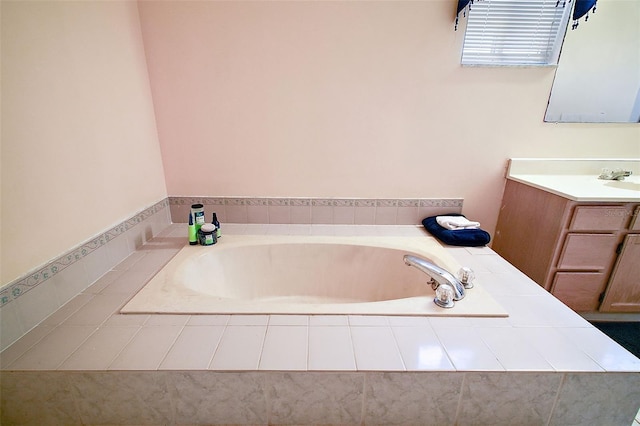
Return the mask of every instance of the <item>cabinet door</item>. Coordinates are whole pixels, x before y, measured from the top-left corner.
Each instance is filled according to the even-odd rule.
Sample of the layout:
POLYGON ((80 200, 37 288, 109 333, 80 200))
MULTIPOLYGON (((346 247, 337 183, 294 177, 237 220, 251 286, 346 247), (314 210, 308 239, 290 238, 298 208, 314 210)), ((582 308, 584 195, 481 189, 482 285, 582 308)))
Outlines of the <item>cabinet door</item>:
POLYGON ((640 312, 640 235, 636 234, 629 234, 625 239, 622 251, 614 268, 600 311, 605 312, 640 312))
POLYGON ((639 219, 640 213, 640 206, 639 206, 635 208, 635 209, 632 216, 632 220, 630 224, 630 230, 633 231, 640 231, 640 217, 639 219))
POLYGON ((598 271, 603 270, 609 267, 615 254, 615 250, 617 242, 617 237, 612 234, 567 234, 562 253, 558 262, 558 268, 568 270, 583 270, 598 271))
POLYGON ((572 309, 578 312, 592 312, 598 309, 600 296, 606 284, 606 277, 604 273, 588 272, 557 272, 555 276, 552 290, 552 294, 563 302, 572 309))

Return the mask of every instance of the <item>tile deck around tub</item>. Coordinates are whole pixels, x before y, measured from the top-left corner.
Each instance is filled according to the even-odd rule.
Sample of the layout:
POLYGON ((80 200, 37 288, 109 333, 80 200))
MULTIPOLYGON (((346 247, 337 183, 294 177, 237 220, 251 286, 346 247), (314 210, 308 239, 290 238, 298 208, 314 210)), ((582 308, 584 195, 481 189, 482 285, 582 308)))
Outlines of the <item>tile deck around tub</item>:
MULTIPOLYGON (((185 244, 185 225, 172 225, 0 354, 3 423, 41 424, 351 424, 561 424, 630 424, 640 405, 640 360, 619 346, 487 248, 446 248, 460 263, 473 268, 491 294, 510 313, 507 318, 331 315, 184 315, 118 314, 120 308, 185 244)), ((354 235, 424 235, 422 229, 414 226, 333 226, 227 225, 223 228, 226 233, 270 233, 354 235)))
MULTIPOLYGON (((462 264, 472 267, 493 296, 510 313, 508 318, 457 318, 338 315, 120 315, 118 309, 183 246, 186 231, 181 224, 171 226, 160 236, 132 255, 2 353, 0 359, 2 370, 155 370, 176 369, 245 370, 434 371, 640 371, 640 361, 547 293, 488 248, 446 248, 462 264), (281 361, 286 351, 288 362, 281 361)), ((227 224, 223 229, 228 234, 267 234, 274 232, 299 235, 303 234, 418 236, 425 232, 417 226, 351 226, 227 224)))

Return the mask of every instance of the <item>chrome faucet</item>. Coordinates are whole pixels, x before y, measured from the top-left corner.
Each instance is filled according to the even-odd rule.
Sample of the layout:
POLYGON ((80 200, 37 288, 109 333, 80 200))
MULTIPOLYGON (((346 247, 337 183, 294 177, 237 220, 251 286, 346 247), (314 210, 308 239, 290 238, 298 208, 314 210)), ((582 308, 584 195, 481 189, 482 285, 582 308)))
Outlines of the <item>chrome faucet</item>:
POLYGON ((604 168, 598 178, 605 180, 616 180, 620 181, 632 174, 632 171, 624 170, 619 168, 611 170, 606 168, 604 168))
POLYGON ((465 286, 456 278, 452 274, 427 260, 413 255, 405 255, 404 260, 405 264, 414 267, 428 275, 431 279, 430 281, 432 288, 437 292, 434 301, 438 306, 449 308, 454 306, 454 302, 462 299, 465 295, 465 286))

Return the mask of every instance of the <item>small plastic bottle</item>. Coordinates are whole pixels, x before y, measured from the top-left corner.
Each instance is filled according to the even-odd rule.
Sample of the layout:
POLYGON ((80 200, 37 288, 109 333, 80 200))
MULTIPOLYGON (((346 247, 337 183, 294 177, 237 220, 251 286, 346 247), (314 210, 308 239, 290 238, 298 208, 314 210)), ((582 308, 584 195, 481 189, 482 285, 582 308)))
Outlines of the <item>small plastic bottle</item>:
POLYGON ((188 234, 189 244, 192 245, 196 245, 198 244, 197 237, 197 233, 193 220, 193 216, 191 212, 189 214, 188 230, 188 234))
POLYGON ((194 225, 195 223, 196 234, 200 229, 200 228, 205 222, 205 215, 204 206, 201 204, 193 204, 191 207, 191 212, 193 215, 194 225))
POLYGON ((212 218, 212 224, 215 225, 216 229, 216 235, 218 239, 221 238, 222 233, 221 232, 221 227, 220 223, 217 218, 217 214, 214 212, 213 211, 212 218))

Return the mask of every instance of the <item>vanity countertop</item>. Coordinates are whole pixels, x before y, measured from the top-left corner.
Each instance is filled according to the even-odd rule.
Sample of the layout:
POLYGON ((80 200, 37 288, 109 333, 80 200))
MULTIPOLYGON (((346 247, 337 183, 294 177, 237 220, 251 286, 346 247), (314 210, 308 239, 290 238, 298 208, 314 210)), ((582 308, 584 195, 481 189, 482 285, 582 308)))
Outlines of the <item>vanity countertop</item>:
POLYGON ((547 191, 568 199, 581 202, 640 202, 640 159, 520 159, 516 158, 510 160, 506 178, 547 191), (603 168, 607 168, 611 170, 619 168, 632 171, 632 175, 620 181, 612 180, 603 180, 598 178, 603 168))

